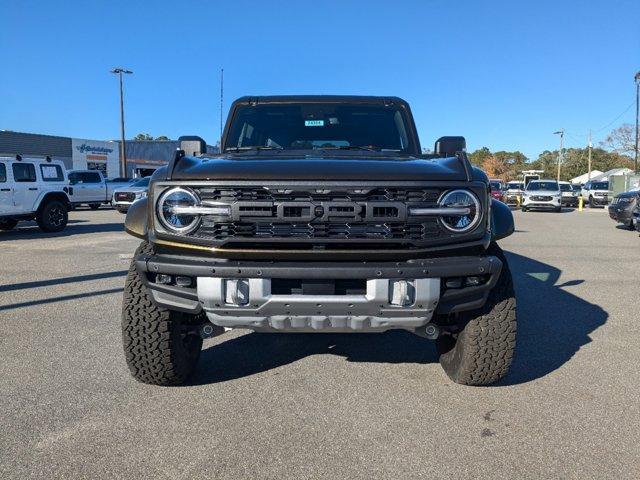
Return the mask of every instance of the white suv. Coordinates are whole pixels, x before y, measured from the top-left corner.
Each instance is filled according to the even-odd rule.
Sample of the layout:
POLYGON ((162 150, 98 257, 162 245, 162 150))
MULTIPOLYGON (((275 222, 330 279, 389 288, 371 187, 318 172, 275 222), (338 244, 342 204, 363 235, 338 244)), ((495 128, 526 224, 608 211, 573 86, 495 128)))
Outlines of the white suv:
POLYGON ((608 194, 609 186, 608 181, 588 181, 583 187, 581 193, 584 201, 589 203, 590 207, 600 206, 604 208, 608 203, 608 194))
POLYGON ((24 158, 17 156, 0 156, 0 230, 12 230, 20 220, 36 220, 40 229, 46 232, 55 232, 63 230, 66 226, 68 219, 68 212, 71 204, 72 188, 68 186, 68 181, 63 163, 59 161, 54 161, 49 158, 24 158))
POLYGON ((561 191, 558 183, 554 180, 533 180, 528 183, 523 195, 523 201, 521 210, 525 212, 529 210, 552 210, 556 212, 561 212, 562 205, 561 202, 561 191))

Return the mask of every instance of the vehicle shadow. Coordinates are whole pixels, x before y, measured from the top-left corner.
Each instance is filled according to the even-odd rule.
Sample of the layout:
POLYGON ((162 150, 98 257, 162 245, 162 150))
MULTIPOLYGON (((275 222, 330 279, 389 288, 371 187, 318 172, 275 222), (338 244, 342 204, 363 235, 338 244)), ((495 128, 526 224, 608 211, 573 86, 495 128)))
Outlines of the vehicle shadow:
POLYGON ((513 363, 509 373, 498 385, 508 385, 525 383, 547 375, 566 364, 582 346, 591 342, 590 333, 606 323, 609 315, 604 309, 568 292, 564 288, 583 284, 584 280, 576 279, 568 280, 561 284, 557 283, 562 272, 556 267, 517 254, 506 252, 514 280, 516 292, 518 322, 517 345, 513 363))
POLYGON ((96 224, 90 223, 86 220, 69 220, 67 227, 60 232, 51 233, 43 232, 39 229, 35 222, 31 223, 20 224, 15 229, 8 231, 0 231, 0 241, 5 240, 15 240, 19 239, 30 240, 37 240, 45 238, 54 238, 85 234, 115 232, 124 231, 124 224, 120 222, 96 224))
MULTIPOLYGON (((580 348, 591 341, 589 334, 606 322, 608 315, 603 309, 568 292, 564 288, 582 284, 585 280, 573 279, 557 285, 561 271, 555 267, 517 254, 507 253, 517 291, 518 329, 516 353, 510 372, 498 385, 504 386, 525 383, 545 376, 566 364, 580 348)), ((321 354, 339 355, 353 362, 408 363, 428 364, 438 362, 438 356, 433 342, 404 331, 392 331, 381 334, 286 334, 250 333, 204 349, 194 380, 196 384, 218 383, 268 371, 312 355, 321 354)))

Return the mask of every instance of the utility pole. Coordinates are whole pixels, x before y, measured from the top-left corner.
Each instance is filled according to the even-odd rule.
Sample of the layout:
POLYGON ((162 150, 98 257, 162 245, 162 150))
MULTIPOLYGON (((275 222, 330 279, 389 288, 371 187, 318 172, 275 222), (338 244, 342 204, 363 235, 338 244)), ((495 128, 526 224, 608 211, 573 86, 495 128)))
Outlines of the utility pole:
POLYGON ((220 82, 220 138, 219 143, 220 153, 222 153, 222 148, 223 126, 223 96, 224 74, 224 70, 222 67, 221 71, 220 82))
POLYGON ((635 145, 634 168, 634 173, 637 174, 639 173, 638 166, 638 160, 639 138, 639 124, 640 102, 640 71, 635 74, 634 78, 636 85, 636 113, 635 136, 635 145))
POLYGON ((121 132, 120 155, 120 177, 127 177, 126 153, 125 144, 125 131, 124 112, 123 89, 123 81, 122 74, 132 74, 133 72, 127 69, 121 67, 117 67, 111 70, 111 73, 119 75, 120 106, 120 122, 121 132))
POLYGON ((592 133, 590 128, 589 133, 588 156, 588 180, 589 182, 591 178, 592 162, 592 133))
POLYGON ((559 134, 560 136, 560 148, 558 156, 557 178, 558 183, 560 180, 561 165, 563 157, 563 145, 564 129, 560 130, 553 133, 555 134, 559 134))

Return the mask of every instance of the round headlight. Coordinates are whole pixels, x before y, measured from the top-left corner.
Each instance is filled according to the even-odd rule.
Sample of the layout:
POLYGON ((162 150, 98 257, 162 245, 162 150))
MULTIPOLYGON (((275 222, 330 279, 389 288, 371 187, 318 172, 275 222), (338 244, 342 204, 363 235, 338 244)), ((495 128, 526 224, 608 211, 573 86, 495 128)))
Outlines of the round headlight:
POLYGON ((162 225, 171 232, 184 234, 193 231, 198 225, 201 218, 197 215, 193 215, 176 212, 181 207, 196 207, 199 203, 199 199, 195 193, 188 189, 178 187, 169 189, 160 196, 157 206, 157 215, 162 225))
POLYGON ((480 203, 476 196, 471 192, 466 190, 453 190, 444 194, 439 201, 440 208, 451 208, 459 211, 449 215, 445 214, 440 217, 443 225, 449 230, 458 233, 466 232, 472 230, 480 220, 481 216, 481 210, 480 203), (465 213, 458 213, 461 209, 465 213))

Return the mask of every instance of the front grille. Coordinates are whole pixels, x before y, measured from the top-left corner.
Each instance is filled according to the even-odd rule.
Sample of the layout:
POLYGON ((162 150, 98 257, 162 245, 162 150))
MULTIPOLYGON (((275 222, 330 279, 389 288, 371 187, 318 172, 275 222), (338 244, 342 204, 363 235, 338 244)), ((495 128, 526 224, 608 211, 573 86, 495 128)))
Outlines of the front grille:
POLYGON ((201 227, 193 235, 200 238, 209 238, 220 241, 237 238, 273 239, 277 238, 326 239, 362 240, 366 239, 385 240, 389 239, 408 240, 422 240, 438 236, 440 232, 438 221, 434 218, 421 223, 407 223, 403 222, 391 223, 286 223, 260 222, 227 222, 223 223, 204 221, 201 227))
MULTIPOLYGON (((381 187, 346 182, 338 185, 326 184, 316 185, 285 183, 277 186, 212 184, 189 186, 200 198, 202 206, 229 204, 229 215, 215 215, 203 214, 196 229, 183 235, 198 244, 233 249, 250 247, 254 249, 292 249, 299 250, 320 249, 361 250, 387 248, 392 249, 420 248, 466 241, 483 234, 477 230, 457 235, 447 230, 437 216, 419 216, 410 214, 413 207, 426 208, 438 206, 438 201, 452 186, 381 187)), ((474 190, 485 205, 486 189, 474 184, 474 190)))
POLYGON ((440 189, 425 189, 381 188, 328 190, 320 188, 312 189, 300 189, 256 187, 215 187, 207 188, 203 187, 196 189, 202 200, 219 201, 288 202, 302 201, 315 202, 325 201, 348 202, 366 201, 367 202, 384 201, 436 203, 441 193, 440 189))
POLYGON ((553 197, 549 196, 531 196, 531 200, 536 201, 551 201, 553 197))
POLYGON ((116 192, 115 197, 116 201, 131 202, 133 202, 135 198, 135 194, 134 193, 126 192, 116 192))

